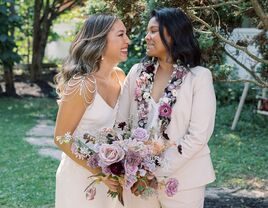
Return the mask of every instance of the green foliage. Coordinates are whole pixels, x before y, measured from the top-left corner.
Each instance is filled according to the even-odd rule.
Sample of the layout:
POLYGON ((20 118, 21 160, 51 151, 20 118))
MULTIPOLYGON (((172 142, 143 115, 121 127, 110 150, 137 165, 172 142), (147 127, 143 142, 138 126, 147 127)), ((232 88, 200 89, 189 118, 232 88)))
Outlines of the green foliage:
POLYGON ((88 14, 105 13, 111 13, 113 10, 105 1, 95 0, 91 1, 89 1, 87 7, 88 14))
POLYGON ((207 33, 201 33, 198 38, 199 46, 201 50, 207 49, 212 47, 215 43, 215 40, 211 34, 207 33))
POLYGON ((178 1, 164 0, 147 0, 147 3, 149 12, 153 11, 152 10, 161 8, 166 7, 176 7, 174 8, 182 6, 182 4, 183 2, 176 0, 178 1))
POLYGON ((19 0, 19 5, 18 3, 17 10, 18 16, 20 16, 21 20, 23 23, 20 28, 20 30, 15 30, 15 41, 18 47, 18 53, 21 57, 23 63, 30 63, 30 61, 32 54, 32 47, 33 25, 34 5, 34 1, 30 0, 19 0))
POLYGON ((15 11, 11 11, 16 8, 14 6, 14 1, 4 0, 2 0, 0 4, 0 23, 1 21, 0 28, 0 64, 2 64, 6 66, 11 67, 14 65, 14 62, 19 62, 20 58, 16 50, 17 47, 15 43, 14 36, 14 32, 15 28, 19 28, 21 24, 21 22, 20 17, 15 14, 15 11))
POLYGON ((234 85, 229 83, 221 83, 219 82, 214 84, 215 91, 217 100, 217 103, 220 105, 225 105, 236 102, 237 104, 241 95, 242 95, 243 85, 241 84, 234 85))

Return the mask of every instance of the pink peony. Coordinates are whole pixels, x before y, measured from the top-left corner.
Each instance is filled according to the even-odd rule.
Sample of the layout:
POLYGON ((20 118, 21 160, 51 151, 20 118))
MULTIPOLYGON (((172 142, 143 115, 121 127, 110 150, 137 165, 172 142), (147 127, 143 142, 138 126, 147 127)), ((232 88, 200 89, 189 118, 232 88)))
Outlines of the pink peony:
POLYGON ((159 112, 160 116, 165 117, 170 117, 172 112, 172 110, 171 106, 167 103, 163 103, 159 108, 159 112))
POLYGON ((102 144, 99 150, 99 156, 102 163, 107 166, 120 161, 123 159, 125 154, 123 149, 119 146, 114 144, 102 144))

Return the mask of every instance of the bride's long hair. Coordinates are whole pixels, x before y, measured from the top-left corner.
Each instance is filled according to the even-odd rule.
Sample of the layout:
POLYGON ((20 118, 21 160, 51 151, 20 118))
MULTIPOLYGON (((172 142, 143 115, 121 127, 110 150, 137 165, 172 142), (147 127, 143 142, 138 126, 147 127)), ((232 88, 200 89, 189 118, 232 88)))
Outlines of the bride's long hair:
POLYGON ((60 72, 55 76, 56 87, 56 91, 61 98, 65 83, 66 83, 76 74, 80 74, 80 75, 93 73, 99 70, 102 56, 107 44, 107 36, 113 25, 118 18, 116 16, 105 14, 97 14, 89 17, 85 22, 73 41, 70 46, 69 55, 64 63, 62 68, 60 72))

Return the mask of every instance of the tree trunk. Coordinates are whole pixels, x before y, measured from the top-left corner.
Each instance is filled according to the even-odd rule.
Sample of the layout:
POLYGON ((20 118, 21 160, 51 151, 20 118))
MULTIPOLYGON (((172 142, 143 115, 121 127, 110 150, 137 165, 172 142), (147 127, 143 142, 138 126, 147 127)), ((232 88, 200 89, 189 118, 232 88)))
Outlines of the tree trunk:
MULTIPOLYGON (((11 63, 7 64, 4 63, 3 65, 4 71, 4 76, 6 92, 5 91, 6 96, 14 96, 18 95, 16 93, 13 76, 13 67, 14 63, 13 61, 11 65, 11 63)), ((15 11, 15 1, 11 1, 10 12, 11 10, 11 16, 15 16, 16 12, 15 11)), ((10 35, 14 40, 14 35, 15 29, 13 26, 10 31, 10 35)))
POLYGON ((83 1, 61 1, 63 0, 54 1, 53 6, 49 5, 49 1, 39 0, 35 0, 34 12, 33 37, 33 47, 32 62, 30 70, 31 76, 31 80, 35 82, 41 80, 42 64, 43 59, 50 29, 52 25, 52 21, 65 11, 70 9, 78 5, 83 5, 83 1), (56 4, 61 4, 59 5, 56 4))
POLYGON ((45 52, 45 48, 47 44, 48 37, 51 24, 49 20, 46 20, 46 22, 42 22, 41 25, 38 26, 39 28, 35 30, 39 31, 34 38, 33 43, 33 53, 31 69, 31 80, 33 81, 37 81, 41 79, 42 69, 42 63, 44 56, 45 52), (41 28, 42 26, 42 30, 41 28))
POLYGON ((6 90, 5 94, 8 96, 14 96, 18 95, 16 93, 13 77, 13 72, 12 67, 8 66, 4 66, 4 74, 5 86, 6 90))
POLYGON ((45 51, 45 46, 46 48, 50 28, 52 25, 52 19, 50 15, 49 17, 49 5, 43 5, 43 1, 37 0, 35 2, 34 22, 33 43, 33 52, 31 68, 30 73, 31 71, 31 80, 35 82, 41 80, 42 68, 42 62, 44 57, 45 51), (41 13, 42 7, 46 7, 44 8, 43 9, 43 14, 42 19, 40 15, 41 13))
POLYGON ((41 0, 35 0, 34 12, 34 16, 33 35, 33 49, 32 54, 33 52, 32 59, 32 63, 30 69, 31 79, 32 81, 36 81, 40 78, 41 66, 42 59, 40 51, 41 48, 40 41, 42 35, 41 26, 40 16, 41 14, 41 9, 43 5, 43 1, 41 0))

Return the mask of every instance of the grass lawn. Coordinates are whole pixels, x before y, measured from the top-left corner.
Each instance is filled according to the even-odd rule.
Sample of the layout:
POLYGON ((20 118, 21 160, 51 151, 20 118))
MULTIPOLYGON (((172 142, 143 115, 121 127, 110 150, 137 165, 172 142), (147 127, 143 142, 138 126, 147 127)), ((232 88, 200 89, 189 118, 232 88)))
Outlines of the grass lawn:
MULTIPOLYGON (((0 207, 22 207, 26 208, 37 207, 53 207, 54 202, 55 182, 55 173, 59 162, 48 157, 41 157, 37 152, 37 147, 32 146, 23 140, 27 131, 35 125, 37 120, 41 118, 54 120, 57 106, 54 100, 44 98, 32 99, 12 99, 0 98, 0 139, 1 143, 0 148, 1 155, 0 162, 1 167, 0 172, 0 207)), ((268 117, 254 114, 252 106, 245 106, 242 112, 241 118, 235 131, 230 130, 231 123, 236 109, 236 105, 223 106, 218 107, 216 123, 214 134, 209 143, 211 149, 213 161, 216 171, 217 177, 216 181, 209 186, 223 187, 239 187, 248 188, 260 186, 267 182, 268 156, 268 117)))
POLYGON ((268 162, 267 164, 268 156, 268 116, 258 114, 254 113, 254 106, 250 105, 244 106, 236 129, 232 132, 230 129, 237 106, 237 104, 226 106, 218 107, 217 112, 215 130, 209 144, 214 165, 216 172, 217 180, 210 186, 225 187, 258 188, 263 188, 268 185, 268 162))
POLYGON ((48 99, 10 99, 0 98, 0 139, 1 143, 0 148, 1 155, 0 162, 1 169, 0 170, 0 207, 6 207, 10 208, 15 207, 23 207, 27 208, 36 207, 43 207, 43 205, 53 204, 46 207, 53 207, 55 183, 55 172, 59 162, 52 159, 39 156, 35 147, 23 140, 27 131, 35 125, 38 118, 48 118, 53 119, 54 117, 56 105, 54 100, 48 99))

